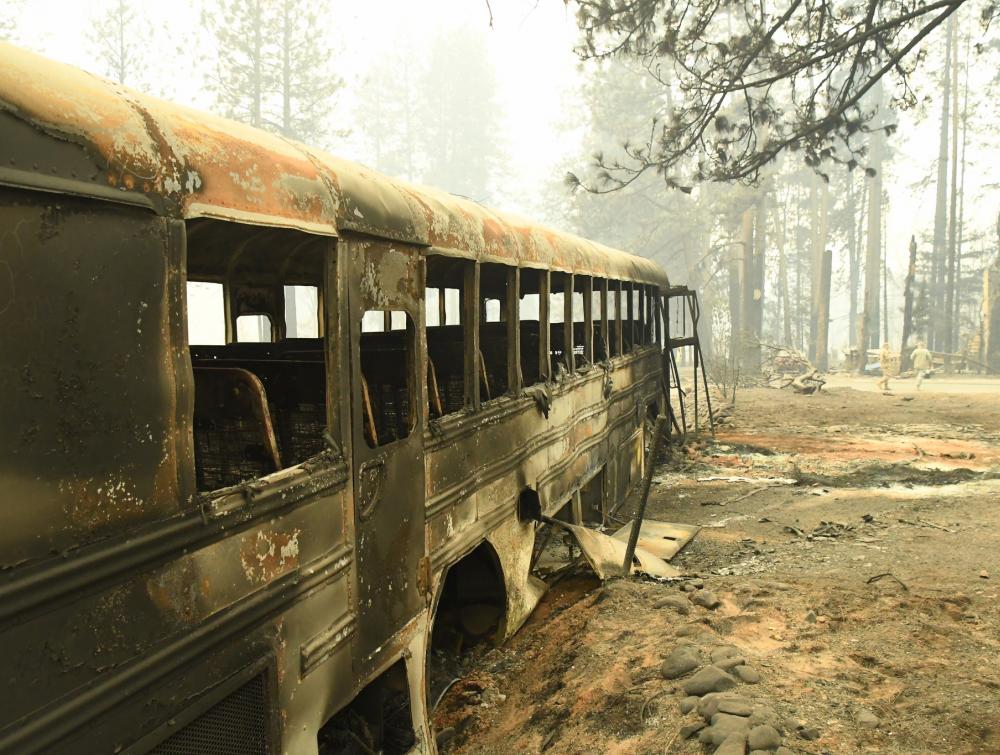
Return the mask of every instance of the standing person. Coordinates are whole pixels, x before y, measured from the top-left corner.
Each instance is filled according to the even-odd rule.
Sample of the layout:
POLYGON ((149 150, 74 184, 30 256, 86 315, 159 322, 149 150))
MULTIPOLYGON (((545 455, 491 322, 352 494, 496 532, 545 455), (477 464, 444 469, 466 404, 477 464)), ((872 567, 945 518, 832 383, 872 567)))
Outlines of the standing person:
POLYGON ((881 377, 877 384, 881 389, 884 395, 889 393, 889 378, 890 362, 892 355, 889 343, 885 341, 879 353, 879 362, 881 373, 881 377))
POLYGON ((916 388, 920 391, 921 384, 933 367, 933 359, 931 354, 923 341, 919 341, 911 356, 913 367, 916 374, 916 388))

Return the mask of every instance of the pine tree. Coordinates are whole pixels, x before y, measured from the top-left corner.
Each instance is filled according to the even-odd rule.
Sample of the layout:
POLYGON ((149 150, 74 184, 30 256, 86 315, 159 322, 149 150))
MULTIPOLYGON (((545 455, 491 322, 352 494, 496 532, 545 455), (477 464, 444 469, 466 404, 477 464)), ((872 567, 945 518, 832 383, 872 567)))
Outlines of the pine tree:
POLYGON ((273 45, 268 45, 267 36, 274 31, 267 12, 271 3, 267 0, 221 0, 209 10, 207 6, 202 13, 202 24, 214 35, 218 48, 216 66, 208 81, 208 87, 215 97, 216 106, 225 116, 246 122, 255 127, 263 127, 267 97, 273 86, 273 45))
POLYGON ((275 76, 276 94, 280 101, 280 116, 274 124, 284 136, 319 145, 331 134, 327 123, 336 93, 343 85, 343 81, 331 69, 331 49, 323 34, 327 24, 322 12, 324 3, 313 0, 279 0, 277 9, 277 70, 275 76))
POLYGON ((217 45, 217 58, 207 86, 214 95, 217 109, 226 116, 297 139, 313 143, 323 143, 332 133, 326 122, 342 81, 330 71, 331 52, 322 31, 329 26, 322 17, 323 3, 318 0, 221 0, 204 8, 202 14, 203 25, 213 34, 217 45))
POLYGON ((420 180, 422 159, 417 142, 420 101, 419 82, 425 80, 420 61, 414 50, 404 49, 393 54, 379 57, 365 75, 363 83, 357 94, 358 98, 354 114, 354 121, 365 126, 358 132, 369 162, 376 168, 390 175, 413 181, 420 180))
POLYGON ((153 35, 150 23, 133 5, 129 0, 113 0, 101 6, 92 18, 90 28, 87 35, 92 56, 100 63, 102 74, 122 84, 145 90, 149 88, 147 55, 150 41, 153 35))
POLYGON ((502 188, 502 172, 504 160, 502 113, 497 100, 497 88, 495 72, 486 52, 486 45, 481 33, 462 28, 456 28, 441 33, 432 40, 427 64, 420 81, 421 125, 416 141, 425 161, 421 179, 456 194, 487 203, 494 203, 502 188))

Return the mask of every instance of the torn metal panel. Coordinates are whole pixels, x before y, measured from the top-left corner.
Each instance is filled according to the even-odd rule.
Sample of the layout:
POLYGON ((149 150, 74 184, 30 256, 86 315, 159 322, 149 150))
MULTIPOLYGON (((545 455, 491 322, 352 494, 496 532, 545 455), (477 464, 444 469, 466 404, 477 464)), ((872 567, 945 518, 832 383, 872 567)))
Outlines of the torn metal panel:
MULTIPOLYGON (((600 579, 604 580, 621 575, 621 570, 626 550, 626 543, 583 526, 572 525, 552 519, 551 522, 565 528, 574 535, 584 555, 600 579)), ((681 571, 666 563, 660 558, 641 547, 637 547, 635 551, 632 573, 644 573, 654 577, 665 579, 680 577, 681 571)))
MULTIPOLYGON (((646 519, 641 523, 638 543, 638 547, 667 562, 689 543, 701 528, 697 526, 669 523, 646 519)), ((612 537, 623 542, 627 543, 632 525, 631 521, 616 532, 612 537)))

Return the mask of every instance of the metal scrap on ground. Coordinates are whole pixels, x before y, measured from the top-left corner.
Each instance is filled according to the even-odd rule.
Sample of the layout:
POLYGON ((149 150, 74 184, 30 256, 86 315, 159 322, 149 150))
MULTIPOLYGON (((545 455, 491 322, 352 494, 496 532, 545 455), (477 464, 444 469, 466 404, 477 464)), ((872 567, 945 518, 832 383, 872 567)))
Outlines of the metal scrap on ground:
MULTIPOLYGON (((646 520, 640 529, 639 542, 634 555, 632 573, 643 573, 656 578, 669 579, 681 576, 681 571, 666 562, 684 547, 700 529, 696 526, 682 525, 646 520)), ((621 575, 621 568, 627 545, 631 522, 624 525, 613 537, 581 525, 575 525, 556 520, 550 522, 564 528, 574 536, 589 564, 600 579, 604 580, 621 575)))

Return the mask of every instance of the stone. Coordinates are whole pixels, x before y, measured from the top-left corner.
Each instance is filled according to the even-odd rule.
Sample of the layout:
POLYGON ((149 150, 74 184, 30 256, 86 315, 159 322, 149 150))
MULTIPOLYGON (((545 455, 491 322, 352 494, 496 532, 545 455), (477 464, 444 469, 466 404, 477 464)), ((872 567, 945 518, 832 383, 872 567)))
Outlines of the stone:
POLYGON ((721 646, 711 650, 710 654, 711 662, 714 664, 718 664, 718 662, 726 658, 741 656, 741 651, 737 648, 733 646, 721 646))
POLYGON ((814 727, 802 727, 797 730, 798 737, 810 741, 816 740, 820 738, 820 732, 818 728, 814 727))
POLYGON ((741 734, 744 738, 749 729, 746 718, 724 714, 716 714, 712 720, 712 724, 699 733, 699 742, 720 746, 731 734, 741 734))
POLYGON ((696 579, 691 579, 686 582, 691 585, 696 589, 702 589, 704 586, 704 581, 699 578, 694 578, 696 579))
POLYGON ((726 737, 719 746, 714 755, 743 755, 746 751, 746 739, 745 735, 738 733, 733 733, 726 737))
POLYGON ((745 663, 745 659, 741 656, 732 656, 723 658, 713 664, 726 671, 732 671, 734 668, 743 666, 745 663))
POLYGON ((780 732, 783 732, 784 728, 783 724, 774 710, 765 706, 755 706, 754 710, 749 719, 751 727, 768 724, 780 732))
POLYGON ((752 702, 748 699, 742 696, 725 693, 711 693, 702 697, 698 705, 696 712, 706 720, 710 720, 720 710, 720 706, 724 700, 733 705, 739 705, 752 706, 752 702))
POLYGON ((702 661, 695 650, 690 647, 679 647, 670 653, 664 661, 661 667, 661 675, 666 679, 675 679, 685 675, 697 669, 702 665, 702 661))
POLYGON ((682 699, 680 703, 680 709, 682 714, 686 714, 694 710, 698 705, 700 698, 696 696, 689 696, 682 699))
POLYGON ((803 728, 803 724, 799 720, 792 716, 787 716, 783 722, 783 726, 786 731, 793 732, 803 728))
POLYGON ((861 727, 867 729, 876 729, 880 724, 880 719, 871 711, 867 709, 860 709, 855 716, 856 723, 861 727))
POLYGON ((678 596, 668 596, 656 601, 653 606, 654 609, 658 609, 667 608, 676 612, 682 615, 688 615, 690 612, 690 605, 682 598, 678 596))
POLYGON ((712 727, 718 733, 722 733, 726 736, 735 731, 750 731, 750 725, 745 716, 735 716, 729 713, 716 713, 712 718, 712 727))
POLYGON ((805 620, 810 623, 815 623, 817 619, 817 616, 815 612, 810 610, 806 613, 805 620))
POLYGON ((679 637, 689 637, 698 634, 701 630, 699 626, 695 624, 689 624, 678 628, 675 633, 679 637))
POLYGON ((695 587, 689 582, 682 583, 682 584, 680 589, 684 592, 693 592, 699 589, 695 587))
POLYGON ((786 747, 782 746, 775 751, 775 755, 795 755, 793 751, 786 747))
POLYGON ((706 722, 699 720, 683 725, 680 730, 680 737, 683 739, 689 739, 700 732, 706 727, 706 722))
POLYGON ((744 665, 740 665, 733 669, 734 674, 743 682, 749 684, 756 684, 760 682, 761 678, 760 673, 755 669, 744 665))
POLYGON ((763 750, 772 751, 781 746, 782 742, 781 734, 774 728, 768 725, 762 725, 751 728, 747 736, 748 746, 753 750, 763 750))
POLYGON ((720 693, 709 693, 700 698, 696 708, 697 714, 706 720, 710 720, 713 715, 718 712, 718 705, 721 699, 724 695, 720 693))
POLYGON ((771 755, 769 751, 759 750, 754 750, 749 753, 749 755, 771 755))
POLYGON ((691 593, 691 601, 696 605, 712 610, 716 609, 722 602, 711 592, 704 589, 691 593))
POLYGON ((717 712, 746 717, 750 717, 754 710, 753 705, 744 699, 723 697, 719 699, 717 707, 717 712))
POLYGON ((980 570, 979 577, 982 579, 989 579, 990 575, 989 574, 986 570, 982 570, 981 572, 980 570))
POLYGON ((682 688, 687 695, 694 695, 701 696, 711 692, 721 692, 732 688, 737 684, 736 680, 724 671, 714 666, 709 665, 702 668, 683 682, 682 688))

